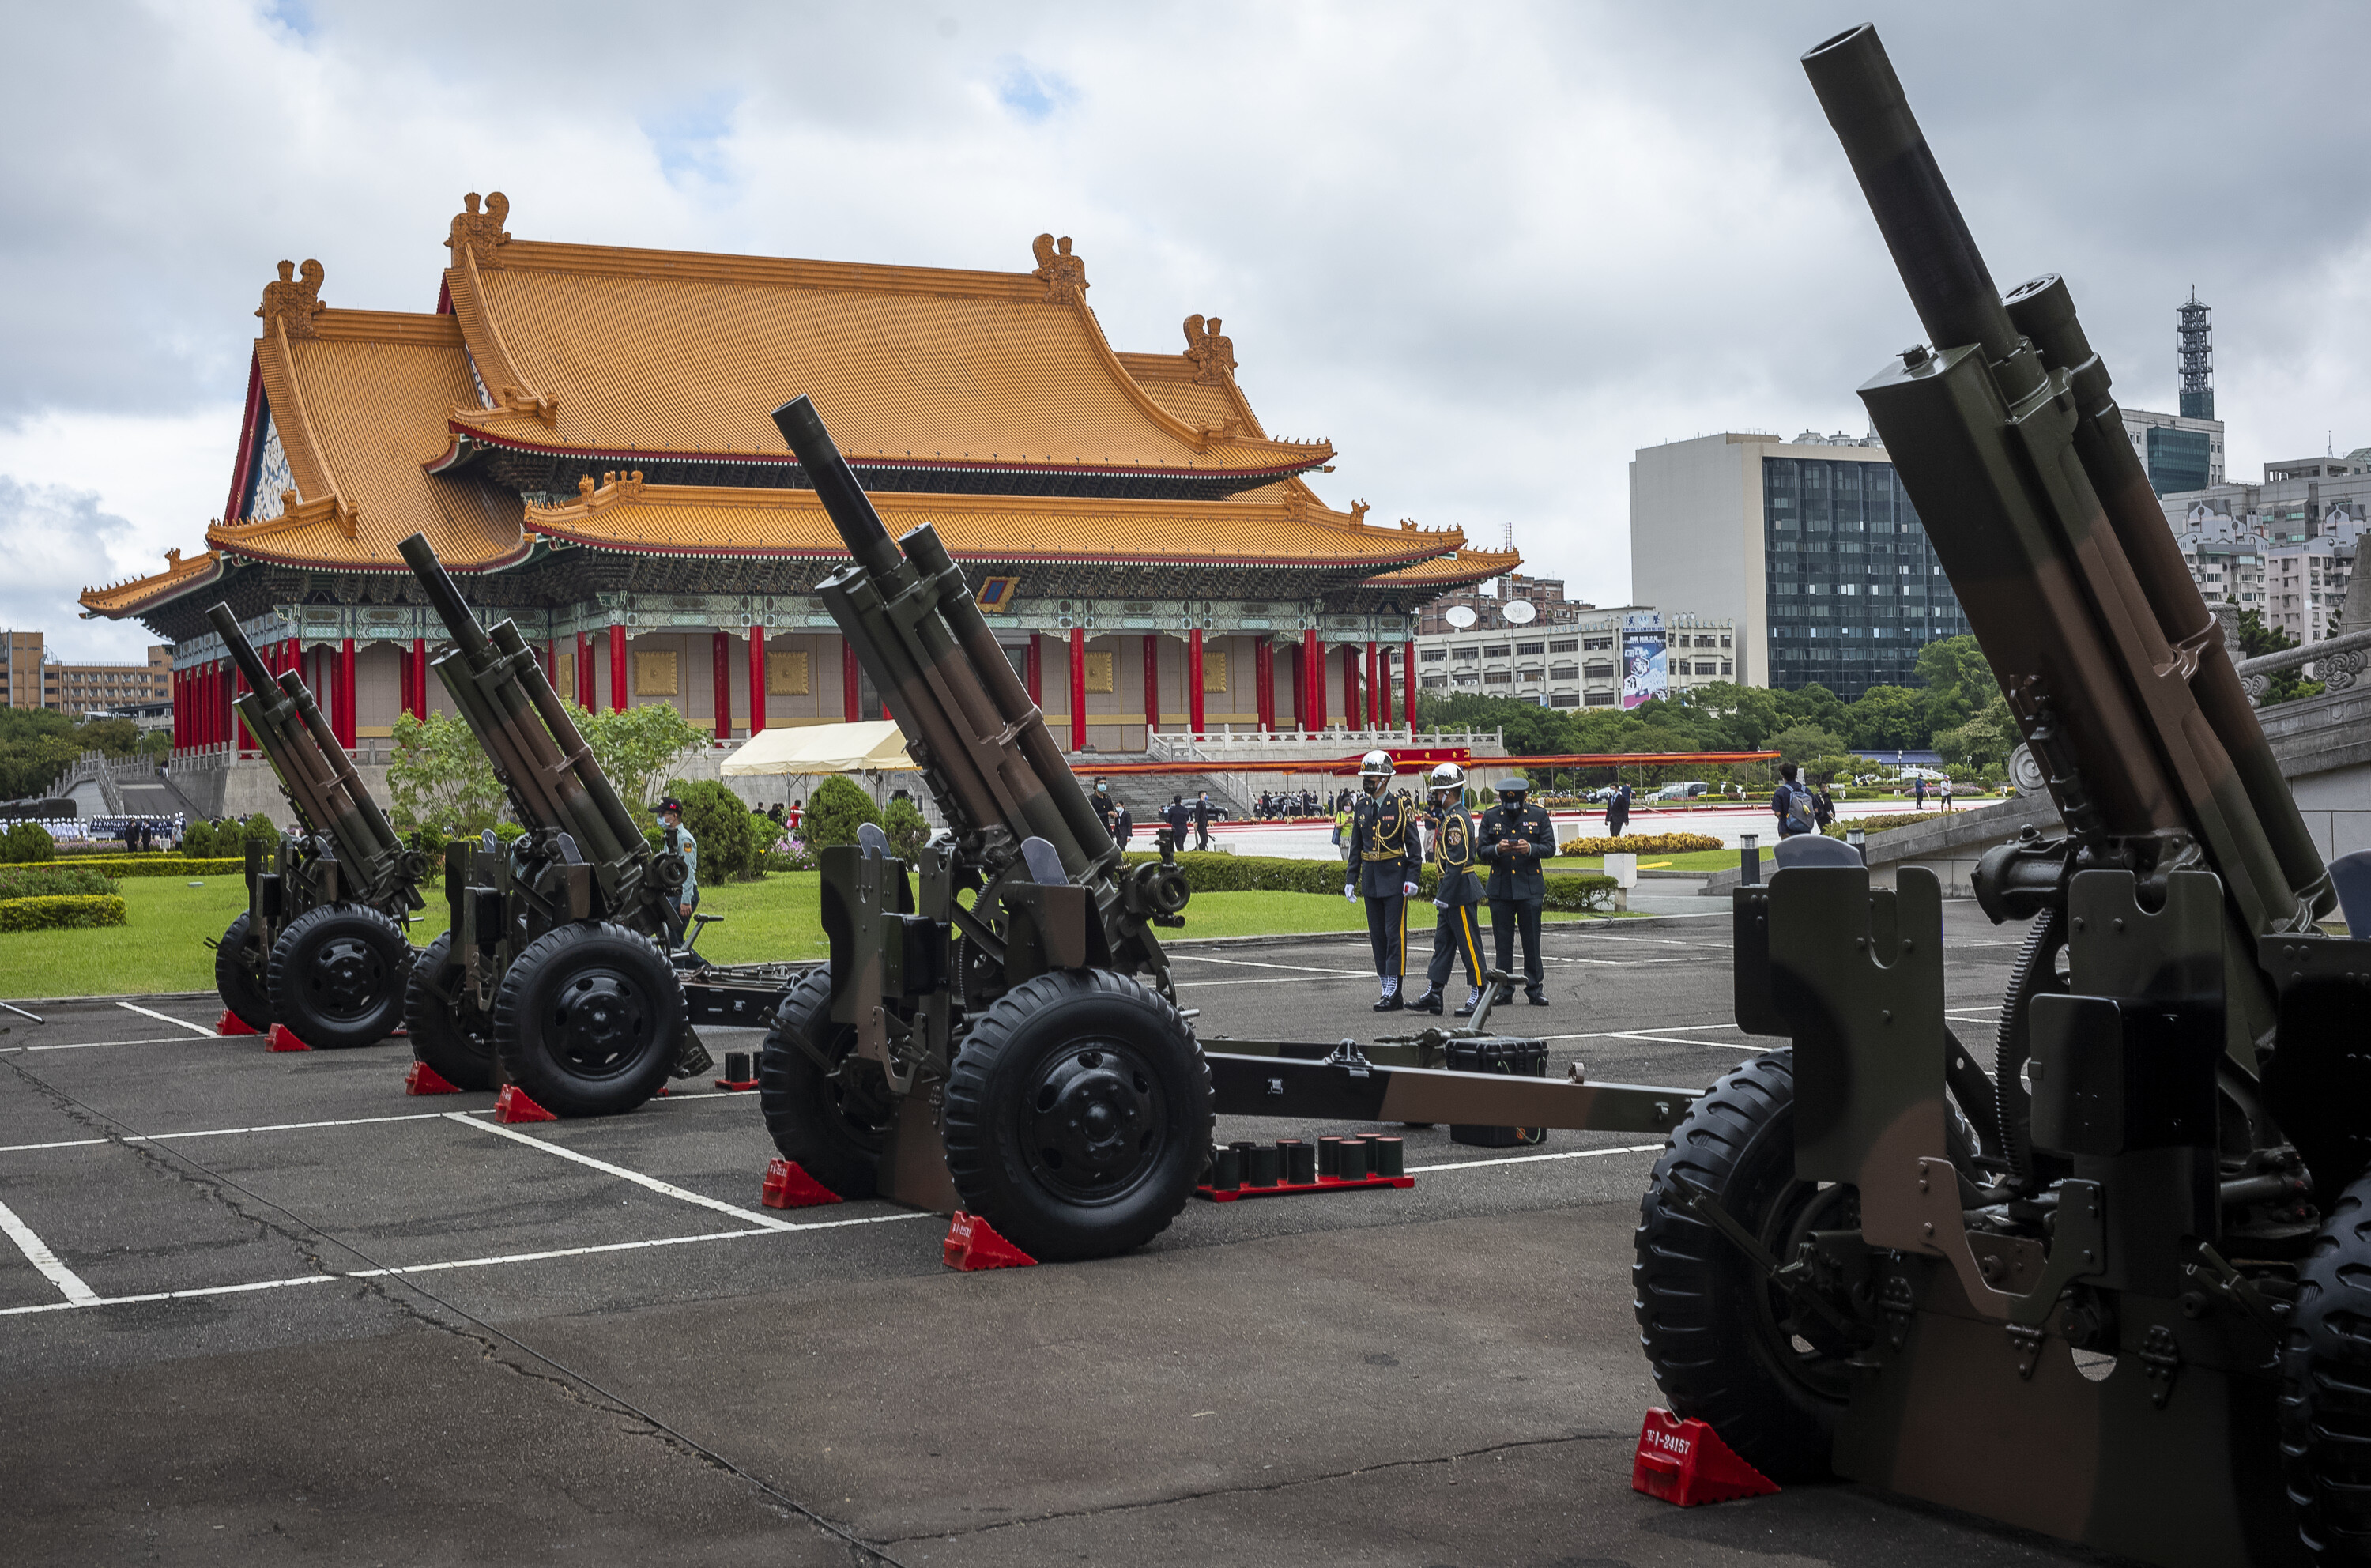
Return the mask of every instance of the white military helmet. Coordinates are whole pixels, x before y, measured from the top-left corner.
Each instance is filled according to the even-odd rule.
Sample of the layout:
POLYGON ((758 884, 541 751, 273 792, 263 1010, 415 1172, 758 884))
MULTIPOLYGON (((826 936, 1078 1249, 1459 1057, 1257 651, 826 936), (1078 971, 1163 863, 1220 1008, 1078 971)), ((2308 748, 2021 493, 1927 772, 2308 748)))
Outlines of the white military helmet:
POLYGON ((1362 783, 1368 793, 1379 793, 1390 784, 1397 771, 1389 752, 1378 749, 1368 752, 1362 758, 1359 771, 1362 783))
POLYGON ((1452 791, 1462 792, 1465 787, 1466 776, 1463 767, 1453 762, 1443 762, 1431 770, 1428 781, 1429 791, 1436 797, 1452 791))

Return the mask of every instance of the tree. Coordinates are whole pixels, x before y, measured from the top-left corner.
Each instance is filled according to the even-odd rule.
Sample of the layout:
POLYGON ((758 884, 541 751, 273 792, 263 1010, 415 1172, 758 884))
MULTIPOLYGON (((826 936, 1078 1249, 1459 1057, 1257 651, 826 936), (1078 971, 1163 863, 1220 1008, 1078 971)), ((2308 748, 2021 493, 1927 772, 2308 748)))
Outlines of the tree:
POLYGON ((1512 698, 1458 693, 1449 697, 1419 696, 1418 724, 1423 729, 1502 729, 1509 755, 1556 755, 1571 750, 1566 720, 1556 710, 1512 698))
POLYGON ((1782 760, 1803 764, 1814 759, 1844 753, 1846 747, 1842 738, 1833 731, 1810 724, 1798 723, 1779 732, 1770 744, 1780 752, 1782 760))
POLYGON ((408 835, 424 826, 437 828, 455 837, 474 837, 498 821, 506 800, 488 757, 465 721, 456 714, 439 712, 423 721, 407 712, 394 725, 394 752, 387 772, 387 786, 397 831, 408 835))
POLYGON ((1964 724, 1999 695, 1999 687, 1974 636, 1965 634, 1927 643, 1918 653, 1915 668, 1926 698, 1926 728, 1929 734, 1964 724))
POLYGON ((726 786, 717 780, 675 781, 669 785, 667 792, 683 801, 683 824, 691 830, 698 843, 700 876, 711 883, 750 880, 757 876, 757 858, 762 846, 746 805, 726 786))
POLYGON ((1845 705, 1831 689, 1818 683, 1811 683, 1802 687, 1775 692, 1781 728, 1790 724, 1808 724, 1834 732, 1842 732, 1845 723, 1845 705))
POLYGON ((1991 701, 1962 724, 1934 734, 1934 747, 1947 769, 1964 770, 1990 780, 2004 774, 2008 756, 2021 738, 2003 696, 1995 689, 1991 701))
POLYGON ((881 816, 872 801, 860 787, 844 776, 834 775, 826 778, 809 798, 804 817, 805 842, 814 848, 856 843, 858 826, 867 822, 878 824, 881 816))
POLYGON ((889 841, 890 853, 896 858, 909 861, 916 860, 931 832, 928 821, 916 804, 909 798, 900 795, 890 800, 883 814, 882 823, 889 841))
MULTIPOLYGON (((2242 658, 2261 657, 2299 646, 2296 640, 2278 628, 2266 626, 2258 609, 2249 608, 2239 611, 2236 623, 2242 658)), ((2260 705, 2267 707, 2322 693, 2326 688, 2321 681, 2305 679, 2300 666, 2269 673, 2267 688, 2260 705)))
POLYGON ((653 801, 655 780, 689 754, 702 749, 711 738, 708 732, 694 728, 672 704, 655 703, 618 710, 592 712, 570 703, 568 709, 594 759, 630 810, 653 801))
POLYGON ((1926 704, 1920 693, 1905 686, 1874 686, 1845 709, 1845 734, 1855 749, 1923 749, 1931 732, 1926 722, 1926 704))

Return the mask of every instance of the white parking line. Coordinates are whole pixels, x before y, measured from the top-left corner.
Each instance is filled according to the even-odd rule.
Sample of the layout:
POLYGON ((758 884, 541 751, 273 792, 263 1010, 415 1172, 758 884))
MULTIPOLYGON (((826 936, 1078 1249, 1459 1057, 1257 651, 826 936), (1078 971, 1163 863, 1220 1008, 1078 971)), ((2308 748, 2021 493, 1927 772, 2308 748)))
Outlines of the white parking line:
POLYGON ((446 1120, 492 1134, 634 1183, 659 1193, 701 1206, 771 1230, 797 1229, 802 1228, 758 1211, 747 1210, 520 1132, 512 1127, 480 1120, 472 1113, 443 1113, 446 1120))
POLYGON ((0 1204, 0 1232, 8 1236, 33 1266, 64 1295, 66 1306, 86 1306, 98 1300, 98 1296, 79 1276, 59 1261, 46 1244, 6 1204, 0 1204))
POLYGON ((1469 1170, 1529 1162, 1581 1159, 1636 1153, 1660 1153, 1668 1146, 1660 1143, 1653 1145, 1602 1147, 1417 1166, 1412 1165, 1405 1168, 1408 1174, 1469 1170))
POLYGON ((1185 959, 1204 963, 1260 969, 1286 971, 1299 974, 1326 974, 1358 976, 1367 972, 1311 965, 1297 965, 1218 958, 1197 954, 1171 954, 1173 959, 1185 959))
POLYGON ((128 1002, 116 1002, 116 1006, 186 1030, 207 1038, 221 1038, 214 1031, 128 1002))
POLYGON ((55 1043, 14 1047, 16 1052, 40 1052, 89 1049, 113 1045, 139 1045, 186 1042, 186 1036, 175 1036, 81 1043, 55 1043))

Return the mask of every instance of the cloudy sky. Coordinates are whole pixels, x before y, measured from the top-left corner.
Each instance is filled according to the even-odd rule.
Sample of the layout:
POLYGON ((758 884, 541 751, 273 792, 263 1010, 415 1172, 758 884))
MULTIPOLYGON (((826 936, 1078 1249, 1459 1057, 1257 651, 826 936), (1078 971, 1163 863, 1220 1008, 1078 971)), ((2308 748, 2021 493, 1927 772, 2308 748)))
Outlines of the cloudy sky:
POLYGON ((347 4, 330 0, 51 6, 7 0, 11 90, 1 99, 0 623, 42 628, 69 657, 135 656, 143 630, 74 618, 83 584, 157 570, 167 547, 194 549, 225 499, 260 290, 280 259, 319 258, 332 305, 429 310, 461 192, 503 189, 522 237, 1024 271, 1038 231, 1075 236, 1105 329, 1118 348, 1176 351, 1187 312, 1223 317, 1248 390, 1273 432, 1332 437, 1343 456, 1321 493, 1494 542, 1508 525, 1533 567, 1603 605, 1629 592, 1625 463, 1635 447, 1718 430, 1865 429, 1852 387, 1919 333, 1796 56, 1853 22, 1875 19, 1998 280, 2063 271, 2129 406, 2174 408, 2173 310, 2193 286, 2215 310, 2217 391, 2235 478, 2273 458, 2371 444, 2360 365, 2370 352, 2360 74, 2371 14, 2359 6, 1434 4, 904 5, 347 4))

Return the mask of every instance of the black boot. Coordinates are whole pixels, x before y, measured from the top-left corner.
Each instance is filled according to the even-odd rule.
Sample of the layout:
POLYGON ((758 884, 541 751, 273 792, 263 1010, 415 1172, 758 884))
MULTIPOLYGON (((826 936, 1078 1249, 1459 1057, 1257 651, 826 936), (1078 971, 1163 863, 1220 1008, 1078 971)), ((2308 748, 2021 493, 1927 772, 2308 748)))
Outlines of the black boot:
POLYGON ((1529 990, 1526 994, 1526 1001, 1528 1005, 1537 1007, 1546 1007, 1551 1005, 1550 999, 1543 990, 1529 990))
POLYGON ((1407 1004, 1408 1010, 1421 1011, 1435 1016, 1441 1016, 1444 1009, 1444 998, 1439 991, 1428 990, 1424 994, 1415 998, 1407 1004))
POLYGON ((1473 990, 1464 1003, 1455 1010, 1455 1016, 1462 1018, 1471 1017, 1475 1011, 1479 1003, 1481 995, 1480 990, 1473 990))
POLYGON ((1373 1006, 1372 1010, 1380 1013, 1404 1009, 1405 1004, 1398 992, 1394 991, 1392 995, 1380 998, 1373 1006))

